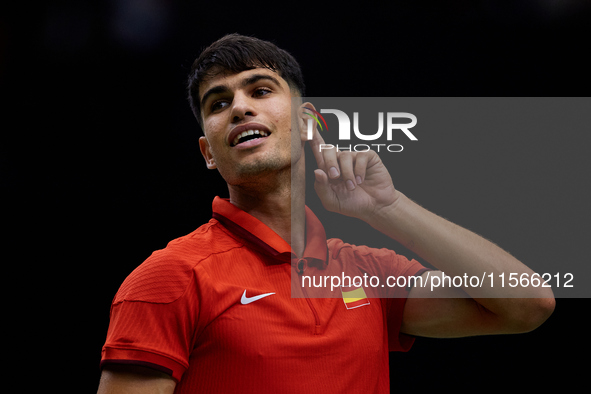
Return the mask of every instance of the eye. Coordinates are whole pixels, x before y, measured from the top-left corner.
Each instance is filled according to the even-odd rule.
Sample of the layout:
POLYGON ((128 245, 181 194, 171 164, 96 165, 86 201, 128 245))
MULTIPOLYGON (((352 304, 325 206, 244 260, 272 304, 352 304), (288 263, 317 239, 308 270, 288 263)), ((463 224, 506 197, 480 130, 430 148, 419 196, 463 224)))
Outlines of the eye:
POLYGON ((272 92, 271 89, 265 87, 256 88, 253 94, 254 97, 261 97, 266 95, 272 92))
POLYGON ((229 105, 229 102, 226 100, 217 100, 212 103, 210 107, 211 111, 214 112, 218 111, 224 108, 229 105))

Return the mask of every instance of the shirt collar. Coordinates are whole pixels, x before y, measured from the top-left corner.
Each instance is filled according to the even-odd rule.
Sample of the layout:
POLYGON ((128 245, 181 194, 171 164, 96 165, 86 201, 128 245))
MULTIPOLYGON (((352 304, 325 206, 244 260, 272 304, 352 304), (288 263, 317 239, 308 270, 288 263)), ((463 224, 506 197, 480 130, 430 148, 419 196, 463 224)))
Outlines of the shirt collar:
MULTIPOLYGON (((213 213, 212 217, 217 220, 227 229, 234 234, 247 241, 247 245, 263 253, 284 261, 298 261, 297 257, 287 242, 265 224, 253 216, 235 206, 227 200, 216 196, 212 204, 213 213)), ((306 243, 303 258, 309 261, 317 261, 324 268, 327 263, 327 251, 326 234, 321 222, 306 205, 305 209, 306 227, 306 243)))

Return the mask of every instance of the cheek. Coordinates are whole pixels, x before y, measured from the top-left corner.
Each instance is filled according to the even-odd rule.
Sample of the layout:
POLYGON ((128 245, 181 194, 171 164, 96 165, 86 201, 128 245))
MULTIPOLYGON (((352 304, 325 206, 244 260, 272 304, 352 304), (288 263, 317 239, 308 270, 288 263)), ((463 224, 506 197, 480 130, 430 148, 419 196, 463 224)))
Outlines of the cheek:
POLYGON ((289 140, 294 141, 294 133, 297 137, 298 132, 295 132, 296 129, 292 123, 291 112, 283 113, 278 113, 273 117, 275 121, 275 125, 276 125, 280 133, 281 139, 290 141, 289 140))
POLYGON ((208 138, 216 134, 216 132, 219 128, 219 120, 215 118, 209 118, 204 124, 204 131, 207 136, 208 134, 208 138))
POLYGON ((223 139, 225 138, 224 136, 223 129, 220 125, 221 122, 213 119, 204 124, 204 132, 207 138, 210 143, 210 145, 215 147, 220 145, 224 143, 223 139))
POLYGON ((291 108, 292 104, 291 101, 291 97, 286 96, 282 96, 277 98, 272 105, 266 107, 271 111, 270 114, 272 118, 276 120, 277 124, 281 123, 284 126, 291 123, 291 108))

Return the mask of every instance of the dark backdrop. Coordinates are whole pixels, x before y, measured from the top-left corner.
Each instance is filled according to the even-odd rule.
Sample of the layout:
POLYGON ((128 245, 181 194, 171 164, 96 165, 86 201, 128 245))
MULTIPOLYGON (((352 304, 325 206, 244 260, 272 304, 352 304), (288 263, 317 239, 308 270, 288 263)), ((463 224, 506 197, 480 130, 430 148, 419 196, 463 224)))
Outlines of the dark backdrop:
MULTIPOLYGON (((2 12, 0 30, 0 79, 3 102, 1 157, 4 237, 5 287, 16 301, 7 307, 11 356, 18 361, 21 383, 63 387, 63 381, 76 392, 94 392, 98 386, 100 350, 107 331, 110 302, 122 280, 154 250, 164 247, 169 240, 188 233, 209 219, 212 197, 228 193, 217 173, 206 171, 198 149, 200 131, 185 100, 185 77, 192 62, 202 48, 226 33, 236 32, 270 40, 291 52, 301 62, 310 96, 586 96, 589 92, 588 39, 591 33, 589 8, 576 1, 559 2, 432 1, 396 2, 387 6, 370 3, 320 7, 312 3, 260 6, 253 3, 190 5, 175 0, 122 0, 101 2, 55 1, 38 8, 24 6, 2 12)), ((409 354, 392 354, 392 386, 408 390, 454 388, 539 389, 551 383, 566 388, 582 377, 576 372, 579 352, 585 354, 587 300, 559 299, 555 313, 545 325, 530 334, 448 340, 419 339, 409 354)), ((584 204, 568 213, 579 227, 578 238, 539 247, 568 251, 584 263, 588 261, 583 243, 588 230, 589 208, 584 204)), ((590 172, 584 154, 589 138, 581 134, 577 155, 579 175, 590 172)), ((545 201, 550 209, 561 202, 562 189, 549 186, 545 201)), ((574 184, 568 193, 588 193, 588 184, 574 184)), ((561 140, 559 131, 550 138, 561 140)))

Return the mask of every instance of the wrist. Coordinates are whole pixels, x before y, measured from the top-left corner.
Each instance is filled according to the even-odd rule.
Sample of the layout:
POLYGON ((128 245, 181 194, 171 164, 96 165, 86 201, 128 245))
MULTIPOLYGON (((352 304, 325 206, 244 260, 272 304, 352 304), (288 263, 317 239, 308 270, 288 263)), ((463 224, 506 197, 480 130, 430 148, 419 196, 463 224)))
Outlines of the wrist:
POLYGON ((375 211, 367 221, 372 227, 398 242, 407 248, 417 253, 416 249, 424 238, 424 232, 421 227, 425 219, 423 212, 427 212, 405 195, 399 192, 394 202, 375 211))
POLYGON ((393 223, 396 223, 400 217, 401 213, 404 211, 405 207, 410 201, 403 193, 396 191, 396 195, 391 203, 381 207, 377 207, 366 215, 362 220, 369 224, 373 227, 380 231, 389 233, 393 223))

